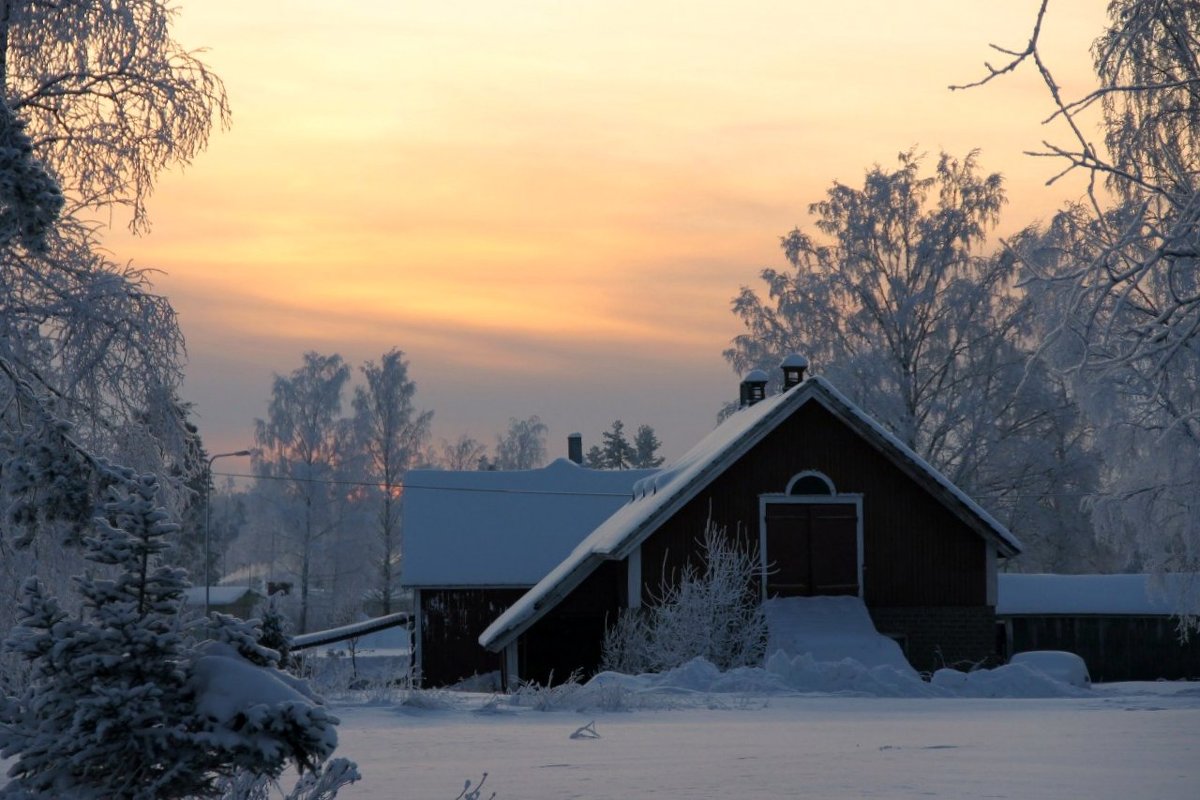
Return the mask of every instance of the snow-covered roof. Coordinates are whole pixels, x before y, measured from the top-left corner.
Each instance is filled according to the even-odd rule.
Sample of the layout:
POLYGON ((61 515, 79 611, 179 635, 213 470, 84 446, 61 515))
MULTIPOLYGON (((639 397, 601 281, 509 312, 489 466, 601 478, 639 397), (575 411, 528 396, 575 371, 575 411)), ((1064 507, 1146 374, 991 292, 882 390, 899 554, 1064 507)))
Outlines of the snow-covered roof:
POLYGON ((997 615, 1079 614, 1084 615, 1168 615, 1181 612, 1179 598, 1187 596, 1187 588, 1193 594, 1200 593, 1200 574, 1170 574, 1156 577, 1144 574, 1087 575, 1021 574, 1002 573, 998 577, 997 615))
POLYGON ((584 537, 632 497, 633 484, 652 474, 654 470, 592 470, 561 458, 540 469, 521 471, 454 471, 420 470, 409 472, 405 481, 403 585, 414 587, 449 586, 532 586, 570 553, 584 537))
POLYGON ((806 402, 816 401, 856 429, 887 456, 938 493, 949 507, 996 544, 1004 556, 1021 552, 1021 543, 1000 523, 929 464, 818 375, 812 376, 797 386, 735 412, 676 462, 638 482, 634 488, 635 499, 607 518, 560 563, 490 625, 478 639, 483 646, 497 650, 511 641, 586 577, 602 560, 625 558, 660 524, 806 402))
MULTIPOLYGON (((262 598, 260 593, 245 586, 210 586, 208 590, 210 605, 227 606, 238 602, 248 594, 252 594, 262 598)), ((196 586, 184 590, 184 604, 190 606, 203 606, 205 602, 205 586, 196 586)))

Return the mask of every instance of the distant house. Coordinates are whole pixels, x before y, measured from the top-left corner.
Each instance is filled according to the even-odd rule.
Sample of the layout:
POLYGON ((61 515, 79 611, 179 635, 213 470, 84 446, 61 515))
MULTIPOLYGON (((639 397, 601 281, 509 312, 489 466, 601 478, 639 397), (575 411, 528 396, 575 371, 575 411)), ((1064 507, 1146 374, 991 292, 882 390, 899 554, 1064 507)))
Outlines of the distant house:
POLYGON ((1172 598, 1182 595, 1180 582, 1190 581, 1195 590, 1200 590, 1200 575, 1168 575, 1157 581, 1144 574, 1108 575, 1000 574, 997 614, 1003 626, 1008 654, 1030 650, 1067 650, 1083 657, 1094 681, 1177 679, 1200 679, 1200 638, 1194 635, 1181 642, 1175 621, 1180 610, 1172 598))
MULTIPOLYGON (((699 541, 708 520, 760 551, 763 566, 758 588, 764 596, 851 595, 862 597, 878 630, 898 640, 916 669, 927 670, 962 660, 983 661, 996 655, 997 561, 1020 553, 1020 542, 976 503, 819 376, 803 378, 803 359, 788 359, 783 392, 766 397, 767 375, 756 371, 742 383, 743 406, 670 467, 634 479, 630 473, 597 473, 568 465, 555 466, 624 481, 626 496, 601 500, 581 495, 563 501, 552 515, 537 510, 530 493, 528 506, 514 493, 512 514, 555 535, 553 551, 523 544, 510 550, 484 533, 486 520, 459 518, 470 512, 451 491, 407 494, 405 532, 419 544, 407 544, 405 582, 421 590, 422 660, 427 678, 434 663, 443 671, 444 655, 432 653, 442 619, 467 629, 491 618, 477 641, 500 659, 472 661, 472 667, 501 668, 507 685, 596 670, 604 632, 623 608, 636 608, 660 595, 662 584, 699 556, 699 541), (486 584, 493 561, 520 566, 521 583, 486 584)), ((442 482, 482 490, 485 473, 440 473, 442 482)), ((539 482, 530 474, 524 490, 534 493, 539 482)), ((507 473, 491 473, 499 487, 507 473)), ((434 473, 420 473, 419 481, 434 480, 434 473)))
MULTIPOLYGON (((249 619, 260 602, 266 599, 259 591, 243 586, 208 586, 208 603, 211 610, 245 619, 249 619)), ((206 587, 189 587, 184 593, 184 605, 188 611, 198 611, 203 614, 206 601, 206 587)))

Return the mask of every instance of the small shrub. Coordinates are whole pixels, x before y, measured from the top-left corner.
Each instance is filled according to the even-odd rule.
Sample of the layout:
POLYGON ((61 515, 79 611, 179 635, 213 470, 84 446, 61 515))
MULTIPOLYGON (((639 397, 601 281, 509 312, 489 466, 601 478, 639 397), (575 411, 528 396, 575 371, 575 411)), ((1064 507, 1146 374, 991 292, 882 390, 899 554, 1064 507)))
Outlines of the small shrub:
POLYGON ((710 523, 705 530, 703 542, 703 568, 688 563, 677 582, 666 587, 662 596, 645 609, 633 609, 623 612, 606 634, 603 646, 602 668, 629 674, 661 671, 679 666, 697 657, 703 657, 722 670, 760 664, 765 650, 767 632, 766 621, 755 588, 759 570, 758 554, 752 547, 742 548, 728 538, 724 530, 710 523))
POLYGON ((565 682, 552 684, 553 676, 545 686, 532 681, 521 684, 510 696, 510 705, 532 708, 539 711, 554 711, 572 708, 572 702, 581 689, 581 673, 577 671, 570 674, 565 682))

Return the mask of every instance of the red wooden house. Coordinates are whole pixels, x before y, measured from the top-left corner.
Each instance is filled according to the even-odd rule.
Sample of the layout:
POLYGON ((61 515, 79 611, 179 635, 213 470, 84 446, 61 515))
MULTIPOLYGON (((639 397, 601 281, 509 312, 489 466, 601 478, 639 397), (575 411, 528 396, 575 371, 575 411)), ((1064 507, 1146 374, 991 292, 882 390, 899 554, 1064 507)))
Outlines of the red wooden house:
POLYGON ((506 684, 596 670, 604 632, 620 612, 661 594, 659 582, 679 573, 686 561, 697 558, 703 531, 709 521, 757 545, 763 562, 759 585, 764 596, 850 594, 862 597, 879 631, 897 639, 915 668, 928 670, 961 660, 982 661, 996 654, 996 581, 998 560, 1019 554, 1021 544, 994 518, 819 376, 803 379, 803 359, 785 361, 784 390, 765 397, 766 374, 751 374, 742 385, 743 406, 673 465, 637 480, 630 498, 583 536, 581 541, 482 631, 478 643, 497 655, 506 684))

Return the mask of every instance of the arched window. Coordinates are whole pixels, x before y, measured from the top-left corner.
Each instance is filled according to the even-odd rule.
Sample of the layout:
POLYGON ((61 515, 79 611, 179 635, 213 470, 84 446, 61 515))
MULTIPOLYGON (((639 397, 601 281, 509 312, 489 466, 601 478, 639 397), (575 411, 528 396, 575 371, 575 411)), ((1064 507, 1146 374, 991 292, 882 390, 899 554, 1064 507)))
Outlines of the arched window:
POLYGON ((836 489, 832 481, 823 473, 813 470, 806 470, 794 476, 788 484, 787 493, 791 495, 836 495, 836 489))

